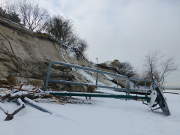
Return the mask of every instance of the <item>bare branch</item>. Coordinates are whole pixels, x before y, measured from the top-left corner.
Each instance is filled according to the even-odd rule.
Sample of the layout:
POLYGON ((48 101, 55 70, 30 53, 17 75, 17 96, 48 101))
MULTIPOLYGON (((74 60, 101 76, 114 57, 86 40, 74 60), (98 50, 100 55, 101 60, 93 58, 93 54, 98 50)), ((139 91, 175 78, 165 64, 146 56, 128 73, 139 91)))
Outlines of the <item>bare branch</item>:
POLYGON ((165 59, 165 57, 161 57, 155 53, 152 54, 147 56, 146 57, 146 69, 145 78, 148 79, 155 80, 160 83, 158 84, 161 86, 165 85, 164 84, 165 80, 170 73, 178 69, 177 68, 177 67, 174 62, 174 59, 172 58, 165 59))
POLYGON ((13 10, 17 10, 16 11, 19 15, 21 19, 21 21, 25 27, 26 26, 29 29, 33 31, 37 31, 40 32, 45 29, 43 29, 45 24, 49 17, 49 15, 47 11, 47 10, 44 9, 39 7, 39 5, 29 0, 22 0, 24 1, 19 1, 17 5, 10 5, 10 7, 16 7, 16 9, 13 8, 13 10))

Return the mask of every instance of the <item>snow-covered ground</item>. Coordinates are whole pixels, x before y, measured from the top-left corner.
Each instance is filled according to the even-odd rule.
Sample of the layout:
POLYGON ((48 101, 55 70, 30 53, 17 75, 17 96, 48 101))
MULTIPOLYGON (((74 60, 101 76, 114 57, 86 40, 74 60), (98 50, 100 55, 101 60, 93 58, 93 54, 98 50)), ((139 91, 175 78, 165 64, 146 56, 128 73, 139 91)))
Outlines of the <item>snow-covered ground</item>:
MULTIPOLYGON (((26 108, 16 115, 12 121, 2 121, 5 117, 1 111, 0 114, 0 135, 121 135, 119 134, 126 135, 180 135, 180 109, 179 105, 180 101, 180 95, 168 94, 164 94, 167 98, 170 110, 171 110, 171 116, 165 116, 159 113, 154 113, 149 110, 148 107, 137 101, 128 101, 115 99, 93 98, 91 102, 93 104, 67 104, 63 105, 52 103, 38 103, 42 106, 54 113, 52 115, 38 111, 33 108, 27 105, 26 108)), ((0 105, 5 108, 10 112, 17 107, 15 104, 1 104, 0 105)))

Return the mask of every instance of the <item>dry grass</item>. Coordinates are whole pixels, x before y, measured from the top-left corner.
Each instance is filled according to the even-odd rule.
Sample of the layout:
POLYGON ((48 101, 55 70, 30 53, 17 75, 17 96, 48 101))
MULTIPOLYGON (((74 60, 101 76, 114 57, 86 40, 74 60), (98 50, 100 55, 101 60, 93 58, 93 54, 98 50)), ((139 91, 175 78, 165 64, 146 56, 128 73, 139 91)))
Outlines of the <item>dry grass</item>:
POLYGON ((17 83, 17 80, 15 76, 9 75, 7 78, 7 83, 8 81, 9 85, 14 85, 14 87, 17 83))
POLYGON ((7 80, 0 80, 0 86, 6 85, 10 85, 9 84, 7 80))
POLYGON ((36 88, 41 88, 42 86, 43 85, 41 80, 31 80, 27 83, 30 85, 34 86, 36 88))
POLYGON ((87 88, 87 92, 91 93, 95 92, 97 87, 95 86, 88 86, 87 88))

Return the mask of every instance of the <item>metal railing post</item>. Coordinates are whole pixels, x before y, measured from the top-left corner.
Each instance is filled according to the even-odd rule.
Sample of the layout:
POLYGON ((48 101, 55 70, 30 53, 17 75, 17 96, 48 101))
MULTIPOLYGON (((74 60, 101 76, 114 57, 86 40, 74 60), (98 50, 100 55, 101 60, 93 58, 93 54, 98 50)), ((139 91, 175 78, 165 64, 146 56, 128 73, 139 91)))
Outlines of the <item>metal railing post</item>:
MULTIPOLYGON (((96 88, 98 84, 98 72, 96 72, 96 88)), ((96 58, 96 61, 98 65, 98 58, 96 58)))
POLYGON ((51 72, 52 62, 50 62, 48 66, 48 70, 46 79, 44 83, 44 90, 47 90, 48 88, 48 84, 50 77, 51 72))
POLYGON ((96 87, 98 84, 98 73, 96 73, 96 87))

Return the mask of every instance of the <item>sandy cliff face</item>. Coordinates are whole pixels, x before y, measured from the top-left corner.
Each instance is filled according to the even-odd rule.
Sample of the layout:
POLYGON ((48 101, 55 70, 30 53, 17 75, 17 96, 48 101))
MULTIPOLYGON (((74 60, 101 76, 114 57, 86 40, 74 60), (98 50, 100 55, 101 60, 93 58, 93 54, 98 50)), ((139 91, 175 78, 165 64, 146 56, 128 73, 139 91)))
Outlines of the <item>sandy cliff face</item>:
POLYGON ((62 60, 56 48, 57 46, 58 45, 46 39, 41 39, 35 36, 30 32, 24 29, 18 28, 18 25, 11 24, 10 22, 5 22, 5 21, 1 19, 0 22, 0 73, 0 78, 6 77, 9 74, 18 74, 16 73, 22 74, 22 72, 26 72, 23 70, 27 70, 27 71, 39 66, 38 62, 39 63, 44 63, 50 61, 62 61, 62 60))
POLYGON ((40 70, 40 71, 45 69, 37 69, 40 68, 45 68, 44 66, 50 61, 64 61, 72 63, 81 64, 85 63, 83 64, 87 65, 89 63, 85 62, 79 61, 75 58, 71 57, 63 48, 59 47, 60 45, 56 44, 55 42, 51 41, 45 37, 38 37, 33 33, 27 30, 22 27, 21 26, 0 18, 0 78, 6 77, 9 74, 26 74, 22 72, 26 72, 28 74, 32 74, 33 72, 37 72, 36 69, 40 70))

